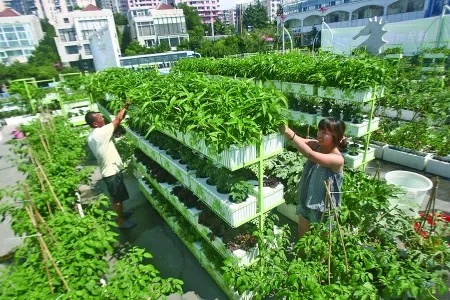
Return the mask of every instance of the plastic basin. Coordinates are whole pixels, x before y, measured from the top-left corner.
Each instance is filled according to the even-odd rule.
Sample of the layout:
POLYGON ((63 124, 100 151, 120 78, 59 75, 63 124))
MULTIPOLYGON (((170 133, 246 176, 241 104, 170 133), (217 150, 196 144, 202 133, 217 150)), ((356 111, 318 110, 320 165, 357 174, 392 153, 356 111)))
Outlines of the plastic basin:
POLYGON ((432 181, 428 178, 422 175, 413 172, 405 171, 392 171, 385 174, 386 183, 400 187, 403 192, 397 195, 397 198, 391 198, 390 200, 391 207, 396 206, 410 216, 418 216, 418 212, 424 201, 428 191, 433 187, 432 181))

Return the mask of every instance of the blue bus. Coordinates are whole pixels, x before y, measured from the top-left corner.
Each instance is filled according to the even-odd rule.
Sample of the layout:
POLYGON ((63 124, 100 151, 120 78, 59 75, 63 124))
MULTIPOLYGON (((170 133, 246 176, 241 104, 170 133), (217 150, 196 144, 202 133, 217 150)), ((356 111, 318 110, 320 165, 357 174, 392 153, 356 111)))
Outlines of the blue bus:
POLYGON ((146 68, 151 68, 166 69, 171 67, 174 63, 180 59, 185 58, 192 58, 201 57, 200 54, 193 51, 172 51, 172 52, 148 54, 134 56, 120 57, 120 67, 127 68, 137 69, 146 68))

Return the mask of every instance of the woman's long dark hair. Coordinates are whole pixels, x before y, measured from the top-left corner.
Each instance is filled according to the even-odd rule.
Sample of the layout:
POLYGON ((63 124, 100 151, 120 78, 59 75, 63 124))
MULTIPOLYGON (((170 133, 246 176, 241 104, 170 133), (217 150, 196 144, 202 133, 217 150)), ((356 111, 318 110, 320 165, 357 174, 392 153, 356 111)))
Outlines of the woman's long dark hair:
POLYGON ((332 117, 328 117, 323 119, 319 122, 318 127, 321 130, 326 130, 332 134, 333 140, 334 145, 340 149, 345 149, 347 145, 347 141, 344 137, 345 127, 345 123, 339 119, 337 118, 332 117))

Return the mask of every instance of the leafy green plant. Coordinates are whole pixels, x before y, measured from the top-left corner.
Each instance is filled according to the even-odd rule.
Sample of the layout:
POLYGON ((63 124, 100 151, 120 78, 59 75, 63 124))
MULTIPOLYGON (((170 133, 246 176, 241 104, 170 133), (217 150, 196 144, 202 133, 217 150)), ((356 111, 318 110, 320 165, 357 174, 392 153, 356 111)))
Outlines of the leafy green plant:
POLYGON ((26 179, 10 190, 1 194, 11 196, 13 203, 0 205, 1 216, 9 215, 13 218, 12 227, 15 233, 20 236, 27 235, 23 242, 23 246, 17 248, 11 265, 5 267, 0 274, 0 299, 42 299, 46 298, 121 299, 127 295, 138 295, 142 297, 157 298, 162 297, 168 293, 181 291, 181 281, 174 279, 162 279, 152 265, 142 265, 142 258, 149 255, 142 250, 135 249, 125 256, 125 262, 111 265, 109 259, 114 253, 118 233, 111 229, 117 227, 116 219, 117 215, 111 210, 105 209, 109 204, 107 197, 102 195, 83 207, 84 217, 72 208, 75 200, 74 194, 80 183, 85 183, 93 170, 89 168, 80 168, 86 153, 86 139, 80 138, 81 132, 69 125, 64 118, 49 118, 46 123, 35 122, 22 127, 26 134, 26 138, 16 142, 14 149, 20 169, 27 173, 26 179), (100 283, 103 278, 110 278, 109 286, 103 287, 100 283))
POLYGON ((403 48, 401 47, 390 47, 386 49, 383 53, 386 54, 402 54, 403 52, 403 48))
POLYGON ((159 299, 167 295, 174 293, 182 294, 182 281, 177 279, 172 278, 164 279, 159 276, 159 272, 152 264, 144 264, 143 258, 152 258, 151 254, 146 252, 142 249, 135 247, 127 252, 113 267, 113 275, 109 279, 102 293, 102 298, 113 299, 121 299, 125 298, 136 299, 146 298, 155 299, 159 299))
POLYGON ((254 193, 254 186, 250 183, 249 182, 244 180, 240 180, 231 184, 230 191, 230 195, 229 200, 235 203, 240 203, 244 201, 248 198, 248 196, 254 193))

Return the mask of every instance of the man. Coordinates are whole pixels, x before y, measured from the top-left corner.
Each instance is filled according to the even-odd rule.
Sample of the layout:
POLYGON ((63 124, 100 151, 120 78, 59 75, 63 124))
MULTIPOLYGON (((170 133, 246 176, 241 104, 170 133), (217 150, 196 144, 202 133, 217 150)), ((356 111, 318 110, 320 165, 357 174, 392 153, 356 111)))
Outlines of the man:
POLYGON ((100 168, 101 174, 106 185, 109 193, 113 201, 112 205, 114 210, 118 216, 118 227, 121 229, 130 229, 137 225, 129 218, 132 213, 123 211, 123 202, 129 198, 127 190, 123 180, 123 176, 121 171, 123 167, 123 163, 112 139, 114 131, 118 128, 120 124, 125 117, 129 105, 128 101, 123 108, 118 112, 114 120, 110 123, 106 125, 103 116, 98 112, 87 112, 85 116, 85 121, 93 129, 88 138, 88 145, 96 158, 100 168))

